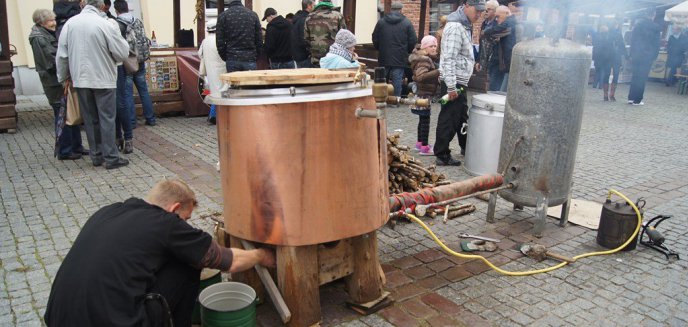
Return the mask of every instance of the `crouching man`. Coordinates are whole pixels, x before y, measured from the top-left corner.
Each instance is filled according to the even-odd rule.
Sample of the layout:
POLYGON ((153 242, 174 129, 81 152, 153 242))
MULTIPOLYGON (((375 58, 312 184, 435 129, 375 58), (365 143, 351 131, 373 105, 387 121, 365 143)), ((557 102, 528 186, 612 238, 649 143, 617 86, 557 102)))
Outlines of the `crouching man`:
POLYGON ((201 268, 207 267, 232 272, 247 270, 255 265, 274 266, 275 258, 273 252, 265 249, 247 250, 223 248, 213 241, 209 234, 190 226, 187 222, 197 204, 194 192, 184 183, 178 180, 163 180, 156 184, 144 199, 133 198, 104 207, 88 219, 61 265, 54 280, 44 318, 47 326, 115 326, 168 325, 165 320, 168 305, 174 326, 190 326, 192 310, 198 293, 201 268))

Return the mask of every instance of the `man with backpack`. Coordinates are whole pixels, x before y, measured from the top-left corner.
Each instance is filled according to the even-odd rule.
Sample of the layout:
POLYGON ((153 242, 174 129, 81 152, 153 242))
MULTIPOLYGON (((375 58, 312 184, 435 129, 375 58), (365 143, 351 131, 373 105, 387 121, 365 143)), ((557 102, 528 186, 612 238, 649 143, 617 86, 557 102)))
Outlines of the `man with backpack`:
POLYGON ((156 126, 156 119, 153 110, 152 101, 147 87, 146 76, 145 63, 150 57, 150 41, 146 36, 143 24, 141 20, 134 17, 129 11, 128 5, 125 0, 117 0, 113 3, 117 14, 117 20, 120 26, 120 30, 130 46, 130 51, 136 53, 139 67, 137 71, 126 76, 126 91, 125 96, 127 100, 127 106, 129 110, 132 128, 136 128, 136 114, 133 95, 133 84, 137 88, 143 109, 146 125, 152 126, 156 126))

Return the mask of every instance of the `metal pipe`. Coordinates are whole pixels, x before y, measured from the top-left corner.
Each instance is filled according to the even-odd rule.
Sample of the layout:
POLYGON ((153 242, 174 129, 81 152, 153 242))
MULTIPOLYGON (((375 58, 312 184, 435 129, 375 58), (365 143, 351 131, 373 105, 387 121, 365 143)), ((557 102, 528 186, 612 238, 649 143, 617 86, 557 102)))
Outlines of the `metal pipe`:
POLYGON ((424 205, 417 205, 415 209, 416 215, 420 216, 424 216, 427 211, 427 209, 439 207, 446 206, 459 201, 470 198, 485 194, 496 192, 500 190, 514 188, 515 184, 513 182, 498 187, 482 191, 443 201, 424 205))
POLYGON ((369 110, 358 107, 355 111, 355 116, 358 118, 373 118, 381 120, 385 118, 385 114, 384 110, 379 109, 373 110, 369 110))

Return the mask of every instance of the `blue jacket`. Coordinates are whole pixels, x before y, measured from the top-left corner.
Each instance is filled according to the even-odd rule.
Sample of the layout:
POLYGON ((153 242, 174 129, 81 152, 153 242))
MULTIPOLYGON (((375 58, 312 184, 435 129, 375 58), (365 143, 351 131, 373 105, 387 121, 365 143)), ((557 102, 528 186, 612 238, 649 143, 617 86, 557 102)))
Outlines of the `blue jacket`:
POLYGON ((343 57, 331 53, 327 53, 327 55, 320 59, 320 67, 326 69, 331 69, 352 68, 358 68, 359 64, 358 61, 351 62, 343 57))

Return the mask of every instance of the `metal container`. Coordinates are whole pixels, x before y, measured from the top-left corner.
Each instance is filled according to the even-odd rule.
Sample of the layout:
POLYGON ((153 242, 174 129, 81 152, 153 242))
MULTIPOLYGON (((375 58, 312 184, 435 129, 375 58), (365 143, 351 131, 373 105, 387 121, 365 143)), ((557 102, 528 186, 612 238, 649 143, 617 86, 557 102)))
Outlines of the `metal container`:
POLYGON ((505 171, 505 183, 515 182, 518 187, 498 192, 500 196, 517 205, 535 207, 539 202, 547 207, 559 205, 567 201, 570 192, 577 147, 582 119, 586 86, 592 54, 582 45, 562 39, 555 43, 551 39, 542 38, 518 43, 513 50, 498 168, 500 172, 505 171))
MULTIPOLYGON (((386 223, 389 213, 388 202, 386 128, 384 120, 356 118, 356 108, 376 109, 371 88, 349 82, 302 86, 288 86, 272 85, 234 89, 224 92, 223 98, 206 97, 206 101, 218 106, 217 123, 224 205, 225 227, 229 234, 242 239, 275 245, 298 246, 317 244, 353 237, 374 231, 386 223)), ((297 74, 299 70, 285 70, 280 78, 289 78, 290 73, 297 74)))
POLYGON ((506 97, 500 94, 489 93, 487 94, 478 94, 472 97, 472 105, 469 111, 469 117, 467 131, 467 142, 464 166, 466 171, 470 174, 476 176, 497 173, 499 158, 506 97))
MULTIPOLYGON (((625 201, 615 202, 607 199, 602 208, 599 226, 596 239, 597 243, 602 246, 609 249, 614 249, 626 242, 633 233, 638 223, 637 215, 633 208, 625 201)), ((637 244, 637 238, 621 250, 626 251, 635 249, 637 244)))

